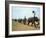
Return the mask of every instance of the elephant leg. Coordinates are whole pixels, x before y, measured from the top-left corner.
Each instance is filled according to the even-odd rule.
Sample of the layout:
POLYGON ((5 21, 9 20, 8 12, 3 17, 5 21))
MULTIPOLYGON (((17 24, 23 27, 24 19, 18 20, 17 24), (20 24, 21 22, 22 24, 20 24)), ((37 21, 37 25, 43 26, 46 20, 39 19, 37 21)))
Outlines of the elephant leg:
POLYGON ((28 24, 29 26, 29 21, 28 24))
POLYGON ((25 26, 25 21, 24 24, 25 26))
POLYGON ((25 21, 24 24, 25 26, 25 21))
POLYGON ((33 26, 33 23, 31 23, 31 26, 33 26))
POLYGON ((36 29, 36 25, 34 21, 31 23, 35 25, 33 25, 36 29))
POLYGON ((36 24, 34 23, 35 28, 37 28, 36 24))

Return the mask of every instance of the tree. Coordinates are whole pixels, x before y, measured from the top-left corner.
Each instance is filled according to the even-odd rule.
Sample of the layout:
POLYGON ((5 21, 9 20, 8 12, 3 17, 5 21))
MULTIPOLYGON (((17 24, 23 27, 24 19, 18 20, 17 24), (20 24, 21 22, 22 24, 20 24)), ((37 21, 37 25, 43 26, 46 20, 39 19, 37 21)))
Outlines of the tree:
POLYGON ((25 25, 26 23, 26 17, 25 15, 23 22, 25 25))

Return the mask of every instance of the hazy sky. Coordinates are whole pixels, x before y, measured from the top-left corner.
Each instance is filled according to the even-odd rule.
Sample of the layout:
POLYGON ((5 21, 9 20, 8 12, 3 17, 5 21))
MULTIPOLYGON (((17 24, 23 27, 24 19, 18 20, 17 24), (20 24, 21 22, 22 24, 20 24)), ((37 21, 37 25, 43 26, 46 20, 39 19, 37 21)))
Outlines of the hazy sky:
POLYGON ((39 7, 17 7, 13 6, 12 9, 12 17, 13 19, 17 18, 15 19, 24 18, 25 15, 26 17, 27 18, 35 16, 34 15, 32 12, 33 11, 35 11, 35 15, 36 13, 35 17, 36 15, 39 19, 40 9, 39 7))

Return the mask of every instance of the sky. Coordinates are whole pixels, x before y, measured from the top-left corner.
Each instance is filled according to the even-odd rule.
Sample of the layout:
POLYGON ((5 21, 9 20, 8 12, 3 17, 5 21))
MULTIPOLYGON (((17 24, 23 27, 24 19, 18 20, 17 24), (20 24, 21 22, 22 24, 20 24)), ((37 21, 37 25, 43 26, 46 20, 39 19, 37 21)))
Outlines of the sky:
POLYGON ((22 18, 23 19, 26 15, 27 20, 29 17, 34 17, 34 13, 31 12, 34 11, 35 11, 35 16, 39 18, 40 16, 39 17, 40 12, 40 8, 38 7, 17 7, 13 6, 12 9, 12 19, 17 19, 22 18))

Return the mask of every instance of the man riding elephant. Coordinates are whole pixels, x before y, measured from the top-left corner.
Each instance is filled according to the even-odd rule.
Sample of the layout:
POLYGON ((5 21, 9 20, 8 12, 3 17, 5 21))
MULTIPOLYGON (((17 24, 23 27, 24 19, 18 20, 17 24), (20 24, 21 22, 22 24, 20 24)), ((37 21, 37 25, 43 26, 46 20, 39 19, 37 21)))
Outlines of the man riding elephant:
POLYGON ((38 22, 38 26, 39 24, 39 20, 36 16, 35 19, 33 16, 32 18, 28 18, 28 26, 30 22, 31 24, 32 22, 31 27, 34 23, 35 28, 36 27, 36 23, 34 22, 38 22))

